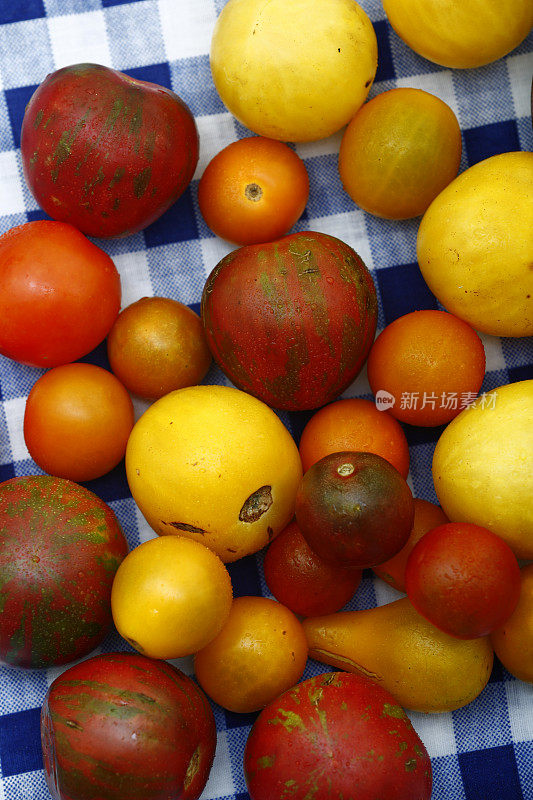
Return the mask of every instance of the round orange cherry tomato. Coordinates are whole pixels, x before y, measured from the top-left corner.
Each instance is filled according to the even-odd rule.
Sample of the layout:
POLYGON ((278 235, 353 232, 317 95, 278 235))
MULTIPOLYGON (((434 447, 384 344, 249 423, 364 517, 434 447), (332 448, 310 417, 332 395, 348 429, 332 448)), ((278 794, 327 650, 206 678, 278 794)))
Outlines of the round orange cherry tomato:
POLYGON ((453 110, 436 96, 419 89, 397 88, 379 94, 361 107, 347 127, 342 139, 339 156, 339 172, 344 188, 357 205, 366 211, 380 217, 395 219, 411 218, 422 214, 437 195, 456 177, 460 163, 462 144, 459 124, 453 110))
POLYGON ((245 596, 234 599, 227 621, 218 635, 205 647, 196 653, 194 661, 195 674, 200 685, 209 697, 224 708, 237 713, 247 713, 256 711, 298 682, 302 675, 306 664, 308 651, 307 642, 302 625, 294 614, 282 604, 266 597, 245 596))
POLYGON ((367 375, 373 394, 384 393, 391 400, 386 412, 402 422, 418 426, 434 426, 447 423, 474 400, 482 384, 485 372, 485 351, 481 339, 471 326, 448 312, 436 310, 420 310, 402 316, 390 323, 375 340, 367 360, 367 375))
POLYGON ((124 456, 128 438, 134 422, 134 413, 131 399, 127 391, 114 375, 98 366, 82 363, 74 363, 53 368, 36 381, 29 394, 26 404, 24 419, 24 438, 31 456, 41 469, 50 474, 77 482, 91 480, 105 474, 115 467, 124 456))
POLYGON ((129 391, 145 399, 157 399, 171 391, 200 383, 206 374, 211 362, 211 358, 200 317, 189 307, 170 298, 144 297, 125 308, 118 316, 107 338, 107 352, 112 371, 129 391))
POLYGON ((273 241, 287 233, 303 213, 309 194, 309 179, 303 162, 295 152, 284 143, 262 137, 247 137, 231 144, 218 153, 209 163, 203 174, 198 187, 198 199, 201 212, 209 228, 220 237, 238 245, 243 245, 273 241))

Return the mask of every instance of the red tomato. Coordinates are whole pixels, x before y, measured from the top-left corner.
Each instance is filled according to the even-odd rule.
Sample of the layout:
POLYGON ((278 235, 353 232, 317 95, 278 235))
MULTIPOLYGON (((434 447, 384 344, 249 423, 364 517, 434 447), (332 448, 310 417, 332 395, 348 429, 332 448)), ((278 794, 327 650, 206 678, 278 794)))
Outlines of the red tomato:
POLYGON ((241 245, 269 242, 286 234, 303 213, 309 194, 309 179, 303 162, 295 152, 282 142, 262 137, 247 137, 231 144, 218 153, 209 163, 201 178, 198 189, 198 199, 201 212, 207 224, 215 234, 231 242, 241 245))
POLYGON ((406 592, 416 610, 437 627, 450 635, 463 639, 475 638, 489 634, 493 629, 501 625, 509 618, 517 604, 520 592, 520 569, 515 555, 505 541, 484 527, 468 523, 447 523, 427 532, 414 547, 408 559, 405 572, 406 592))
POLYGON ((24 419, 24 438, 30 454, 36 463, 47 473, 75 481, 86 481, 102 476, 115 467, 124 455, 128 438, 134 422, 133 406, 129 394, 116 377, 106 370, 90 364, 76 363, 57 367, 45 373, 33 386, 27 400, 24 419))
POLYGON ((70 224, 52 221, 35 221, 13 228, 0 238, 0 353, 17 361, 34 366, 51 367, 72 362, 93 350, 106 336, 119 312, 121 295, 120 278, 112 259, 70 224))
POLYGON ((263 567, 265 579, 269 589, 277 599, 295 613, 305 617, 329 614, 340 610, 352 597, 360 583, 362 571, 356 568, 346 569, 326 562, 310 549, 296 522, 291 522, 270 544, 264 556, 263 567))

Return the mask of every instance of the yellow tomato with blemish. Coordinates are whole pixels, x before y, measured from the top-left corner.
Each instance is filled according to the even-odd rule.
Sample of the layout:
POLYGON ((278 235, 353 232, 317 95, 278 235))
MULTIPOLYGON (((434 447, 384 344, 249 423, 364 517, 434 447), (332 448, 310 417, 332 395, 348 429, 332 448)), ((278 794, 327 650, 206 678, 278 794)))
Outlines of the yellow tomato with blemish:
POLYGON ((132 496, 152 528, 160 535, 171 534, 192 538, 210 548, 225 562, 231 562, 261 549, 289 523, 293 516, 296 492, 302 473, 301 460, 293 438, 276 413, 259 399, 232 387, 200 385, 176 390, 159 399, 145 411, 133 428, 126 450, 126 473, 132 496))

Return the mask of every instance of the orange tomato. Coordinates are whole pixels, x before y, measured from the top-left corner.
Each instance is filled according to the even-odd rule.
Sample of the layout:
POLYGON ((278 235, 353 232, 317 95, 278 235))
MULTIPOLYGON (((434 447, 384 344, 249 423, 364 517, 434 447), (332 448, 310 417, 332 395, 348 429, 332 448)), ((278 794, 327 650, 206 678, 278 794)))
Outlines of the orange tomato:
POLYGON ((407 542, 397 554, 387 561, 372 568, 375 574, 398 591, 405 592, 405 567, 409 556, 416 543, 430 530, 449 521, 440 506, 419 498, 414 498, 414 523, 407 542))
POLYGON ((533 563, 521 567, 521 585, 518 603, 512 614, 503 625, 492 631, 491 636, 491 641, 497 656, 507 670, 521 681, 533 683, 533 563))
POLYGON ((232 586, 228 571, 218 556, 202 544, 183 537, 163 536, 143 543, 128 554, 117 571, 112 587, 111 604, 114 623, 121 636, 140 652, 152 658, 169 659, 191 655, 206 645, 219 633, 228 618, 232 602, 232 586))
POLYGON ((127 391, 114 375, 108 371, 92 364, 74 363, 51 369, 36 381, 27 398, 24 419, 24 438, 31 456, 41 469, 50 474, 75 481, 87 481, 104 475, 116 466, 124 456, 129 435, 133 427, 134 417, 132 401, 127 391))
POLYGON ((383 457, 397 469, 404 478, 409 474, 409 450, 406 437, 400 425, 395 419, 376 408, 375 404, 367 400, 358 398, 338 400, 324 407, 314 414, 304 428, 300 441, 299 448, 304 472, 321 458, 334 452, 349 451, 359 451, 372 452, 383 457))
POLYGON ((452 109, 436 96, 422 90, 409 88, 397 88, 379 94, 360 108, 344 132, 339 155, 339 172, 344 188, 357 205, 372 214, 389 219, 405 219, 422 215, 435 197, 456 177, 459 169, 462 145, 459 123, 452 109))
POLYGON ((208 164, 199 183, 198 200, 201 212, 209 228, 220 237, 239 245, 245 245, 272 241, 286 234, 303 213, 309 194, 309 179, 303 162, 295 152, 282 142, 262 137, 247 137, 231 144, 218 153, 208 164))
POLYGON ((423 310, 409 313, 390 323, 375 340, 367 360, 367 375, 373 393, 386 392, 392 399, 386 411, 402 422, 420 426, 433 426, 447 423, 475 398, 482 384, 485 372, 485 351, 479 335, 465 322, 447 312, 436 310, 423 310))
POLYGON ((235 599, 226 623, 219 634, 204 648, 196 653, 194 661, 195 674, 201 687, 213 700, 224 708, 239 713, 255 712, 297 683, 303 673, 307 659, 307 642, 301 623, 291 611, 280 603, 265 597, 245 596, 235 599))
POLYGON ((200 317, 189 307, 170 298, 154 297, 144 297, 125 308, 118 316, 108 336, 107 349, 111 369, 128 390, 145 399, 157 399, 171 391, 200 383, 206 375, 211 362, 211 355, 207 345, 200 317))

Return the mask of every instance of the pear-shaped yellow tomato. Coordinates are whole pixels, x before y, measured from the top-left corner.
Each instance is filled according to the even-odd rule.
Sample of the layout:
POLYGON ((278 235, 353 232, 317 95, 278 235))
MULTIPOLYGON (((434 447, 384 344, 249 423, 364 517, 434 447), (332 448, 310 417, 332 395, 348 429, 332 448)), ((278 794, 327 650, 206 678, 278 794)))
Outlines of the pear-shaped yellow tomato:
POLYGON ((533 226, 533 152, 510 152, 490 157, 476 164, 458 176, 435 198, 423 216, 418 232, 417 247, 418 262, 424 278, 430 289, 447 310, 467 322, 477 330, 493 335, 514 337, 533 335, 533 237, 531 233, 533 226))
POLYGON ((235 388, 200 385, 171 392, 150 406, 133 428, 126 451, 126 472, 132 495, 151 527, 159 534, 175 534, 192 538, 212 549, 225 562, 235 561, 262 548, 287 525, 293 516, 296 491, 302 475, 301 461, 295 442, 277 415, 263 402, 235 388))
POLYGON ((505 540, 518 558, 533 559, 533 379, 502 386, 484 395, 463 411, 445 428, 438 441, 433 456, 433 480, 439 501, 450 522, 468 522, 485 527, 505 540))
POLYGON ((224 103, 234 116, 251 130, 263 136, 284 141, 310 141, 328 137, 347 123, 366 99, 377 69, 377 43, 373 26, 364 10, 352 0, 229 0, 218 19, 213 34, 210 53, 211 69, 215 85, 224 103))
POLYGON ((170 659, 191 655, 207 645, 220 632, 228 617, 232 603, 232 586, 228 571, 216 554, 199 543, 183 537, 166 536, 149 540, 132 550, 121 564, 123 568, 113 581, 111 600, 113 619, 118 632, 138 651, 151 658, 170 659))
POLYGON ((397 88, 379 94, 360 108, 344 132, 339 155, 339 172, 344 188, 357 205, 376 216, 392 219, 405 219, 421 215, 440 191, 456 177, 459 168, 461 155, 461 132, 456 116, 449 106, 433 94, 419 89, 397 88))
POLYGON ((530 0, 383 0, 383 7, 394 30, 415 52, 440 65, 453 68, 466 68, 477 67, 493 62, 513 50, 527 35, 533 24, 533 5, 530 0))

